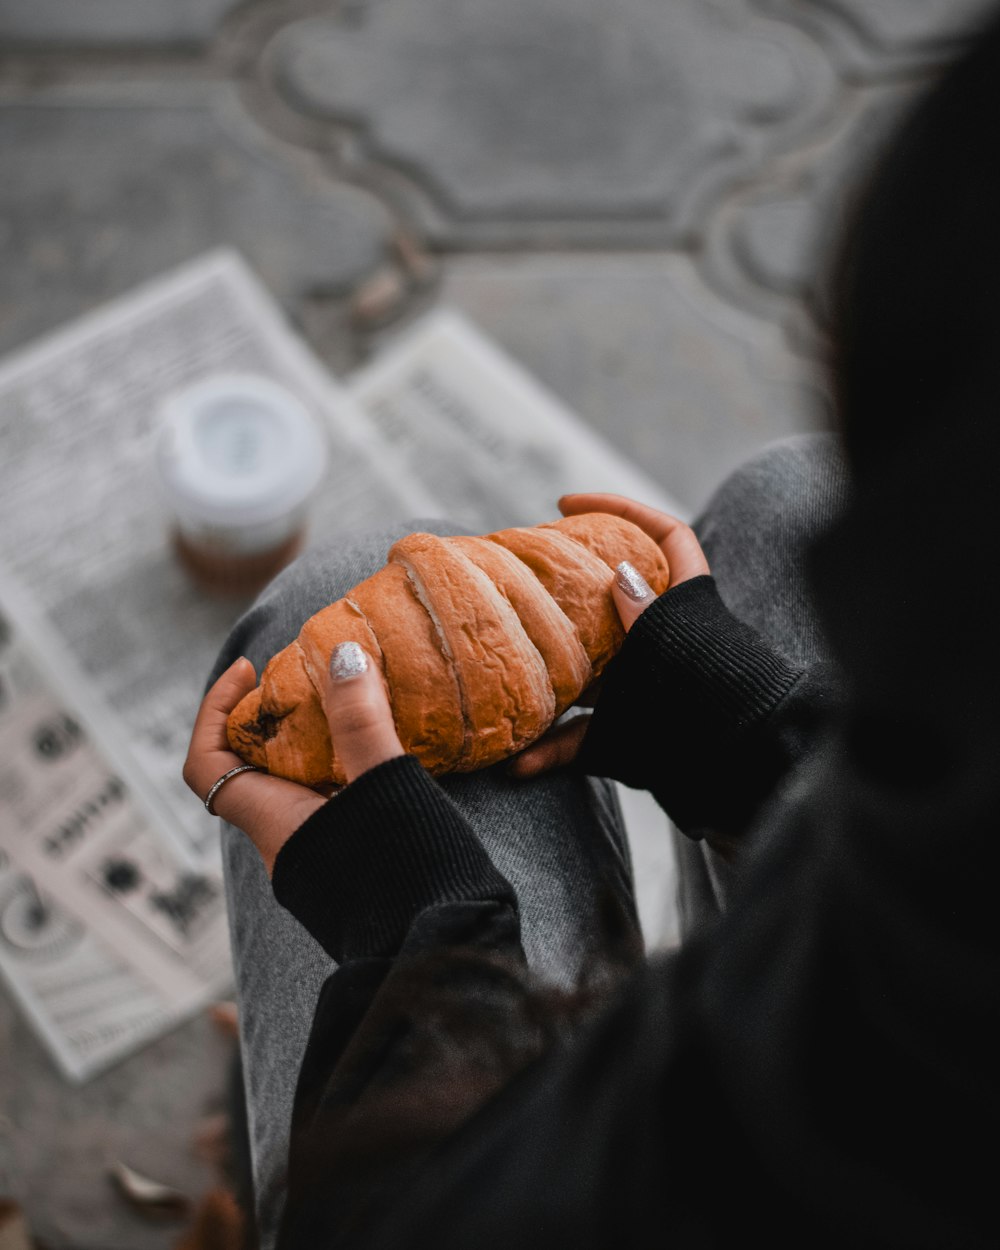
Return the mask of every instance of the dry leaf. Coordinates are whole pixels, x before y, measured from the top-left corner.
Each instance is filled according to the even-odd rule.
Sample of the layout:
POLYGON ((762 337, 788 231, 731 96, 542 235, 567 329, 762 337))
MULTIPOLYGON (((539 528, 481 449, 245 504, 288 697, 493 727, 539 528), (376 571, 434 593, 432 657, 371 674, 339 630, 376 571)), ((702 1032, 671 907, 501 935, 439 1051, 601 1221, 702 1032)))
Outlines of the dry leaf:
POLYGON ((355 290, 350 300, 350 315, 353 325, 359 329, 368 329, 384 324, 400 311, 407 294, 405 281, 397 269, 385 266, 379 269, 355 290))
POLYGON ((209 1011, 210 1018, 215 1026, 225 1035, 234 1038, 238 1038, 238 1011, 237 1004, 232 1001, 221 1001, 214 1004, 209 1011))
POLYGON ((177 1190, 138 1173, 121 1162, 116 1162, 109 1169, 110 1176, 122 1194, 136 1209, 153 1218, 177 1219, 187 1215, 191 1205, 190 1200, 177 1190))

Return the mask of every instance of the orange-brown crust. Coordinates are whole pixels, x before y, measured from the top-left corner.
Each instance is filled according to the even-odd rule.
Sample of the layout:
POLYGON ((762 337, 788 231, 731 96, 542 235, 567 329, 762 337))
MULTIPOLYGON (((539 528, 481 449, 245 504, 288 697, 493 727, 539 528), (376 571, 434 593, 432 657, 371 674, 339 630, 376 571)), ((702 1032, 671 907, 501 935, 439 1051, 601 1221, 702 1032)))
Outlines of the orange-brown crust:
POLYGON ((274 775, 300 781, 307 785, 318 785, 330 779, 332 752, 328 723, 305 668, 301 649, 296 642, 277 654, 267 665, 262 676, 261 716, 265 723, 276 723, 277 731, 264 742, 268 771, 274 775))
POLYGON ((449 540, 490 579, 511 605, 524 631, 540 654, 546 666, 554 696, 553 717, 561 715, 574 701, 591 680, 591 664, 574 625, 550 595, 538 593, 539 580, 528 566, 503 547, 480 537, 454 537, 449 540))
POLYGON ((620 645, 624 634, 610 593, 614 568, 625 558, 635 565, 658 594, 668 585, 669 569, 656 544, 628 521, 593 513, 531 528, 510 529, 479 538, 442 538, 425 534, 410 535, 393 545, 387 566, 306 622, 297 640, 273 658, 263 672, 260 687, 241 701, 228 720, 230 746, 246 760, 279 775, 313 786, 346 779, 333 754, 323 700, 330 652, 341 641, 359 642, 382 670, 400 740, 433 774, 471 770, 497 762, 535 740, 600 673, 620 645))
POLYGON ((556 530, 533 527, 503 530, 488 536, 491 541, 509 550, 528 566, 575 627, 581 642, 591 662, 593 676, 597 677, 621 644, 624 632, 610 593, 613 575, 607 565, 580 543, 556 530))
POLYGON ((348 597, 362 610, 383 654, 385 676, 392 694, 393 714, 399 736, 407 750, 417 755, 428 769, 434 772, 450 771, 461 757, 465 736, 460 693, 454 671, 440 650, 436 630, 403 565, 393 562, 354 589, 348 597))
MULTIPOLYGON (((381 669, 383 658, 378 641, 361 609, 350 598, 345 597, 316 613, 306 621, 298 637, 305 668, 322 706, 327 692, 326 674, 333 646, 345 641, 353 641, 360 644, 381 669)), ((343 785, 346 780, 344 771, 331 745, 327 779, 343 785)))
POLYGON ((623 561, 629 561, 642 575, 657 595, 665 592, 669 583, 669 568, 665 557, 656 543, 640 531, 643 543, 636 538, 637 527, 624 519, 604 514, 584 514, 562 518, 536 527, 542 530, 555 529, 583 545, 613 570, 623 561))
POLYGON ((501 759, 535 740, 553 720, 555 703, 547 668, 507 599, 458 546, 431 534, 413 534, 395 543, 389 553, 389 561, 403 564, 439 636, 442 652, 456 676, 465 728, 461 754, 451 767, 467 772, 501 759))
POLYGON ((242 699, 230 715, 227 726, 229 743, 232 749, 246 762, 263 769, 267 768, 266 749, 267 738, 277 731, 277 722, 270 726, 261 717, 262 690, 259 685, 242 699))

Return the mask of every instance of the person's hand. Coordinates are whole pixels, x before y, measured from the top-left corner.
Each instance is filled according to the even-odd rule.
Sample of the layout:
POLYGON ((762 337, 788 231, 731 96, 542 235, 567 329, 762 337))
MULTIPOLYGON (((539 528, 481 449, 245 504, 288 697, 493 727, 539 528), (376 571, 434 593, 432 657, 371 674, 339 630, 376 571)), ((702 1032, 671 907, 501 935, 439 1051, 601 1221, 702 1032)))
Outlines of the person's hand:
MULTIPOLYGON (((595 512, 609 513, 633 522, 658 544, 668 562, 671 588, 689 579, 709 573, 708 562, 693 530, 677 518, 622 496, 598 493, 564 495, 557 503, 564 516, 595 512)), ((583 714, 557 726, 515 757, 508 769, 510 775, 519 779, 526 779, 571 762, 577 754, 587 729, 590 716, 583 714)), ((626 633, 657 596, 637 571, 630 565, 617 572, 612 588, 613 598, 626 633)), ((586 702, 586 694, 579 702, 586 702)))
MULTIPOLYGON (((331 736, 349 783, 369 769, 403 753, 380 672, 357 643, 344 643, 333 650, 326 702, 331 736)), ((300 825, 325 803, 327 799, 308 787, 258 771, 247 771, 231 778, 215 794, 212 805, 214 813, 246 832, 260 853, 270 876, 279 850, 300 825)), ((221 675, 205 696, 196 719, 183 772, 185 783, 203 801, 218 778, 244 762, 229 748, 226 729, 228 715, 257 682, 251 661, 241 657, 221 675)))

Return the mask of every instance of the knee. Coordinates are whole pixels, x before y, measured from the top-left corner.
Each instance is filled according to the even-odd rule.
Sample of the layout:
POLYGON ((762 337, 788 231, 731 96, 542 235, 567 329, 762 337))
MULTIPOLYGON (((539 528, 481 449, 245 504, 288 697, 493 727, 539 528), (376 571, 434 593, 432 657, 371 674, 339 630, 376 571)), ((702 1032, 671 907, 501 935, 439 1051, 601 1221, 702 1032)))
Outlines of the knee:
POLYGON ((830 522, 847 498, 847 475, 838 437, 830 432, 794 435, 768 445, 732 473, 715 492, 695 526, 711 563, 713 547, 722 542, 729 546, 750 543, 756 547, 773 543, 804 542, 830 522))

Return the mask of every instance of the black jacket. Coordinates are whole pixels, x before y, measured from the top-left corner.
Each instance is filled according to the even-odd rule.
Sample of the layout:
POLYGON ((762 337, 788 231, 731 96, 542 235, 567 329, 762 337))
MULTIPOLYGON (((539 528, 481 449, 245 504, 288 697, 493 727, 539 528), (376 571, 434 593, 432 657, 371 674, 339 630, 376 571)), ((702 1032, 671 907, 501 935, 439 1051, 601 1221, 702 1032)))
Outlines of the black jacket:
POLYGON ((514 896, 457 810, 412 757, 391 761, 358 779, 296 833, 277 859, 275 894, 342 965, 323 989, 296 1096, 287 1207, 279 1246, 620 1246, 733 1244, 751 1231, 775 1244, 951 1247, 996 1244, 992 1141, 996 1124, 996 951, 984 854, 996 826, 998 767, 986 751, 960 775, 899 768, 899 753, 845 671, 843 698, 833 699, 833 672, 800 672, 727 612, 708 577, 671 589, 644 613, 611 666, 586 741, 580 766, 651 790, 685 832, 720 834, 739 848, 742 879, 727 917, 672 958, 657 958, 634 971, 602 1009, 570 1030, 555 1027, 525 969, 514 896))

